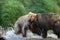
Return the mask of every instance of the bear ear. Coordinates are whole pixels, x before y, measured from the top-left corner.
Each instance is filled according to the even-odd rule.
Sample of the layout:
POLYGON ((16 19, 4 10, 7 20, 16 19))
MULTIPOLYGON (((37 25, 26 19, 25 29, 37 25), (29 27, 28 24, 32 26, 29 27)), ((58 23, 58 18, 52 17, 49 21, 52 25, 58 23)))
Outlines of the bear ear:
POLYGON ((32 12, 29 12, 30 15, 32 12))
POLYGON ((28 15, 31 15, 35 13, 29 12, 28 15))
POLYGON ((32 15, 36 16, 37 14, 30 12, 29 11, 28 16, 34 16, 32 15))
POLYGON ((32 22, 33 21, 34 21, 37 14, 30 12, 29 11, 28 16, 32 22))

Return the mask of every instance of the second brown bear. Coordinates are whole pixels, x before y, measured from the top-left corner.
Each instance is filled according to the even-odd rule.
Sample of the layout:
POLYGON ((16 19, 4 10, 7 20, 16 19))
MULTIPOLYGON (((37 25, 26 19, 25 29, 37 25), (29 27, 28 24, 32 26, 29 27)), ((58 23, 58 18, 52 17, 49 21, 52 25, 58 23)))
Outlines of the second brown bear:
POLYGON ((39 34, 37 35, 41 35, 42 32, 42 37, 45 38, 47 37, 47 31, 49 30, 53 30, 54 34, 55 34, 59 37, 57 38, 60 38, 60 16, 56 14, 52 13, 48 13, 42 14, 38 13, 40 14, 37 14, 34 21, 31 26, 32 26, 30 30, 34 33, 39 34))

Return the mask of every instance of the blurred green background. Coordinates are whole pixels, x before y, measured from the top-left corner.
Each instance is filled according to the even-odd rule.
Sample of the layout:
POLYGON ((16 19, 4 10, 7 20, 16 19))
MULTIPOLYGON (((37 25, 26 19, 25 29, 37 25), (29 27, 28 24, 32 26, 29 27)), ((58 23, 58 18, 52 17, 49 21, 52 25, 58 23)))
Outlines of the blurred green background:
POLYGON ((18 18, 19 17, 26 14, 31 11, 31 12, 38 13, 52 12, 59 14, 60 14, 60 0, 0 0, 0 24, 1 26, 6 28, 7 27, 13 27, 13 26, 15 22, 18 18))

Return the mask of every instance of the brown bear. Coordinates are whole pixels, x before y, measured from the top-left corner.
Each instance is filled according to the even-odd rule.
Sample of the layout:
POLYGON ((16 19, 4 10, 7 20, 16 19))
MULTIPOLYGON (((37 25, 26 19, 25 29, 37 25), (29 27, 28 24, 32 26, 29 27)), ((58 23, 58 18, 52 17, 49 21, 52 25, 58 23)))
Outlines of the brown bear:
POLYGON ((24 38, 25 36, 26 38, 26 32, 29 28, 30 23, 29 22, 30 18, 32 22, 33 19, 34 21, 34 18, 36 14, 35 14, 31 12, 27 13, 29 14, 19 17, 18 20, 15 22, 14 27, 15 33, 18 34, 22 33, 24 38))
POLYGON ((39 34, 37 35, 41 35, 42 32, 42 37, 45 38, 46 38, 47 34, 48 29, 49 30, 53 30, 54 34, 55 34, 59 37, 57 38, 60 38, 60 16, 56 14, 52 13, 48 13, 40 14, 41 13, 37 14, 34 20, 32 21, 34 22, 28 21, 31 23, 31 27, 30 30, 34 33, 39 34))

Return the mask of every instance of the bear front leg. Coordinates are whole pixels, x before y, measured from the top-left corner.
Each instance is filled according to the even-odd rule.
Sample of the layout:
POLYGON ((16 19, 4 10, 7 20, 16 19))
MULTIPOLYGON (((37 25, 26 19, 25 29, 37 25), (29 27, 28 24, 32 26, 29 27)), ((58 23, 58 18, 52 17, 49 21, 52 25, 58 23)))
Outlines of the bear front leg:
POLYGON ((23 37, 26 37, 27 35, 27 27, 23 28, 22 31, 23 37))
POLYGON ((42 30, 42 37, 45 38, 47 37, 47 30, 43 29, 42 30))

